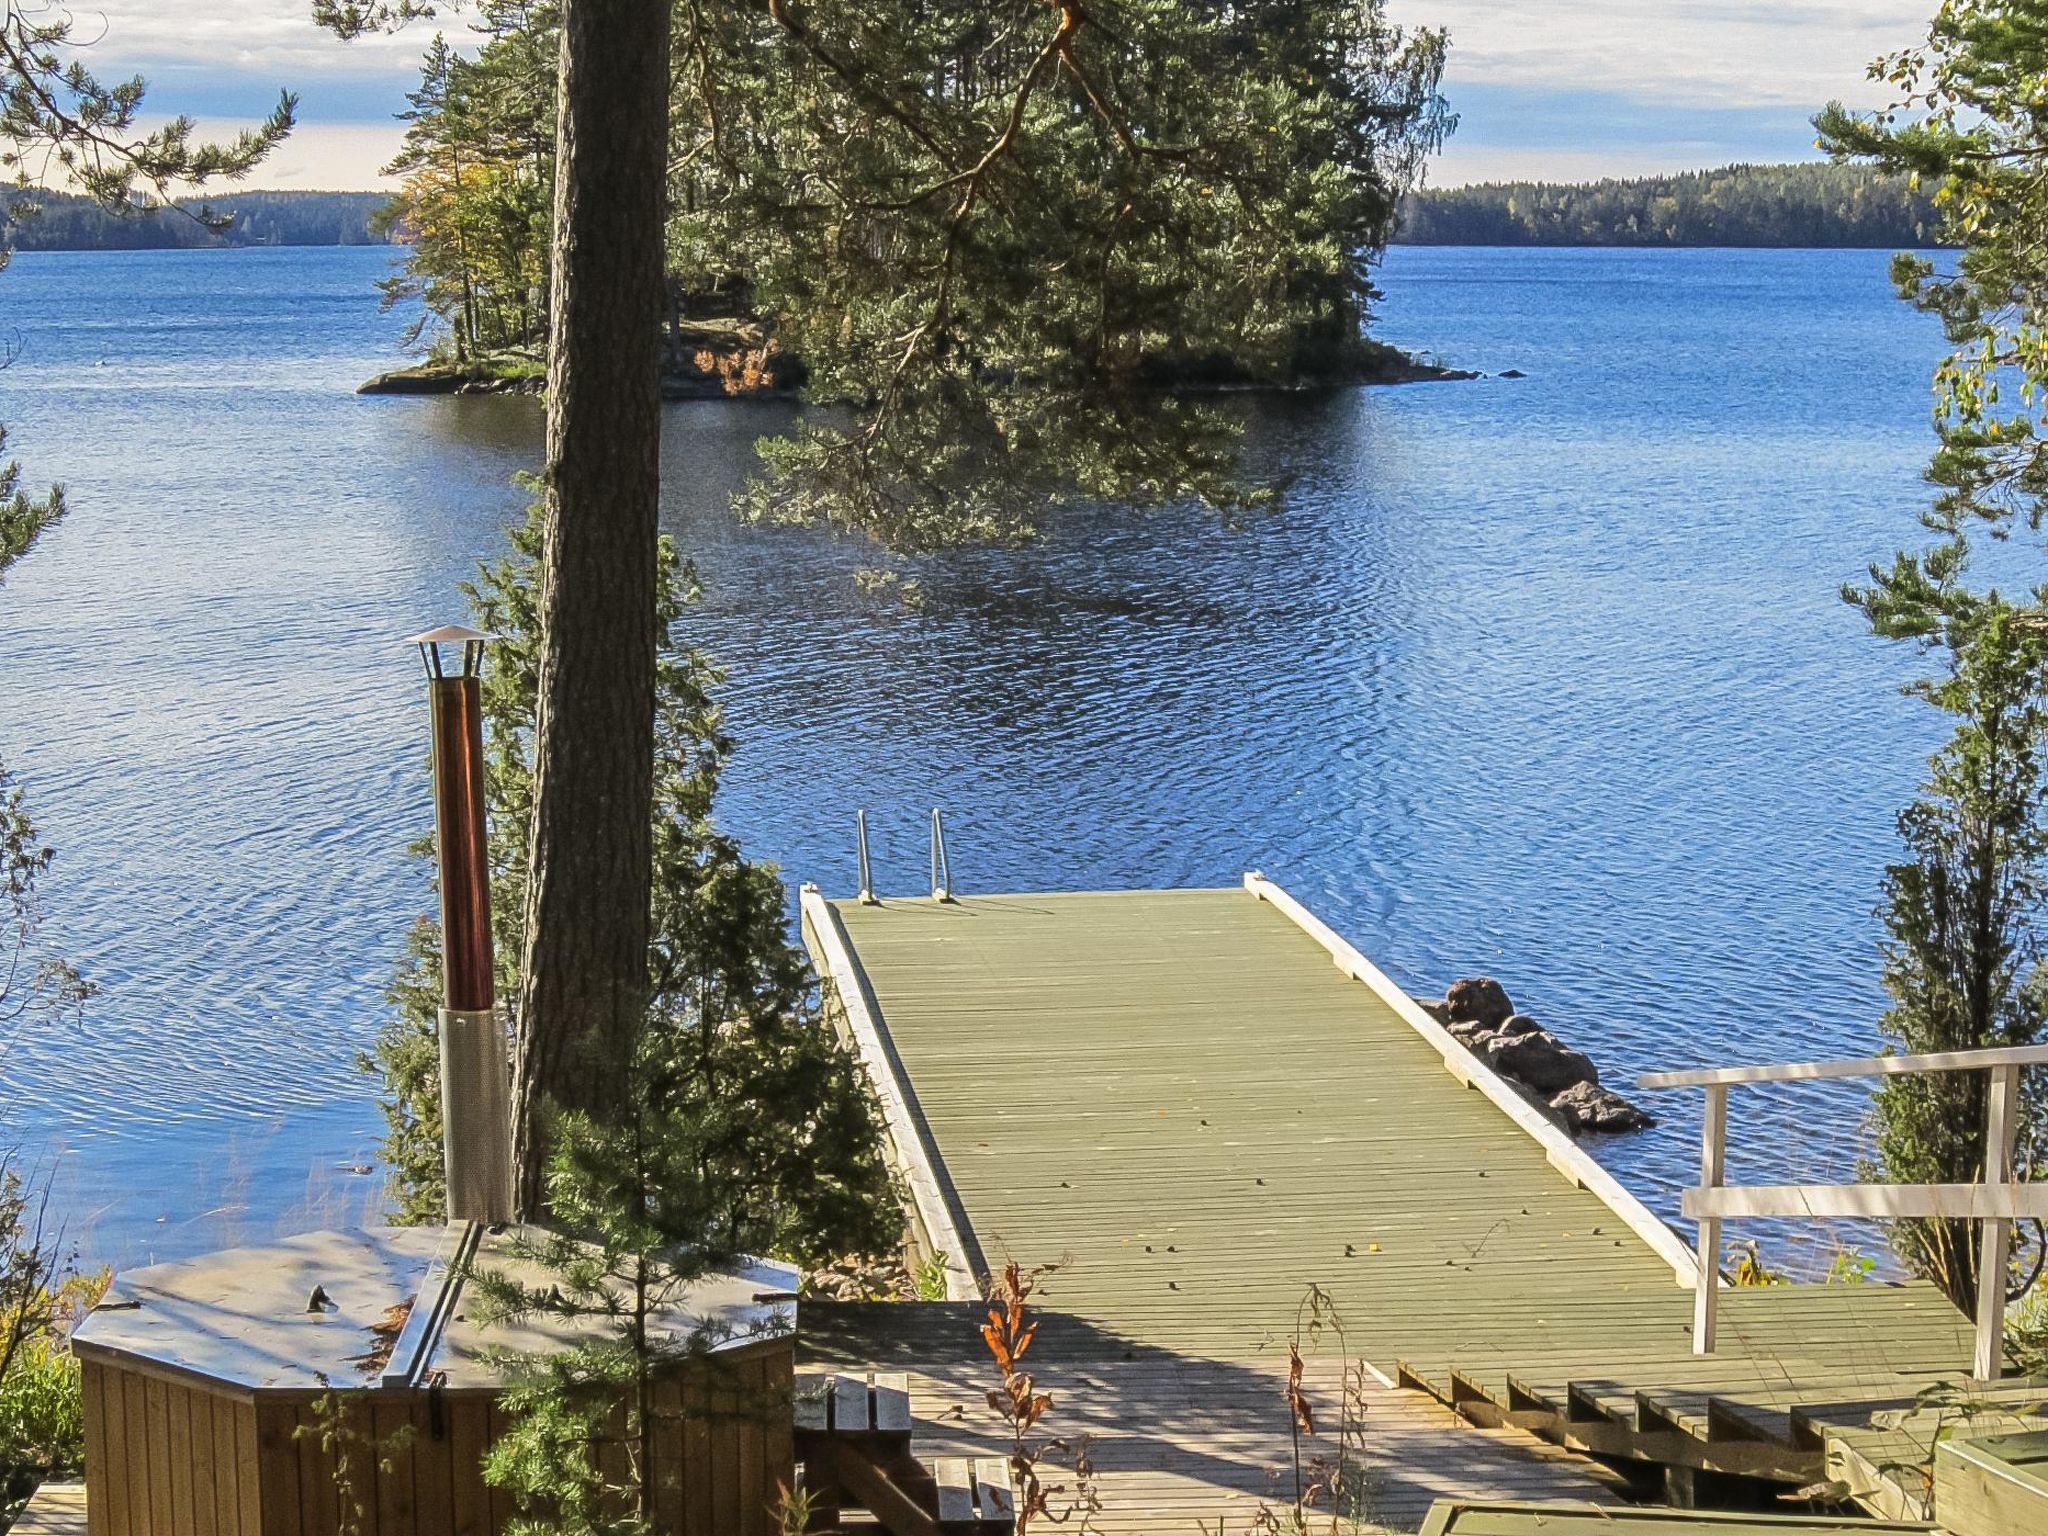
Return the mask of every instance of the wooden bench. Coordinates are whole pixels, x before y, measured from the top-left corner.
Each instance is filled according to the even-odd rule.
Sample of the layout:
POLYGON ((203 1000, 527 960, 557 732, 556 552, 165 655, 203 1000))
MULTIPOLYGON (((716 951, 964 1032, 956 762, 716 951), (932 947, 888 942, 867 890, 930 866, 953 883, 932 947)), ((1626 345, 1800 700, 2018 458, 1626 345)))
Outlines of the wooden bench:
POLYGON ((840 1373, 797 1377, 793 1419, 801 1457, 805 1440, 825 1436, 908 1450, 912 1421, 906 1374, 898 1373, 871 1373, 865 1376, 840 1373))
POLYGON ((999 1459, 942 1458, 929 1467, 911 1453, 912 1422, 906 1376, 898 1373, 836 1374, 798 1377, 793 1405, 796 1449, 814 1512, 813 1532, 840 1532, 846 1509, 864 1510, 894 1536, 996 1536, 1014 1529, 1014 1508, 1007 1463, 999 1459))

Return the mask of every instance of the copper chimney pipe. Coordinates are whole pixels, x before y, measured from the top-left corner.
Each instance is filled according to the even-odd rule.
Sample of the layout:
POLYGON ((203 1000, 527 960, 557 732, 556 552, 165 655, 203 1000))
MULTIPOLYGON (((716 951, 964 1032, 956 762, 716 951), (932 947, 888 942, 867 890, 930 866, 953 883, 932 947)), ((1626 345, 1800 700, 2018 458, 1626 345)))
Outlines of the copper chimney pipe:
POLYGON ((486 824, 480 676, 483 645, 492 636, 460 626, 445 626, 414 637, 428 674, 444 974, 444 1003, 439 1016, 441 1091, 448 1220, 500 1224, 512 1218, 510 1090, 505 1034, 495 1008, 489 853, 486 824), (461 645, 460 669, 451 673, 444 663, 443 645, 461 645))

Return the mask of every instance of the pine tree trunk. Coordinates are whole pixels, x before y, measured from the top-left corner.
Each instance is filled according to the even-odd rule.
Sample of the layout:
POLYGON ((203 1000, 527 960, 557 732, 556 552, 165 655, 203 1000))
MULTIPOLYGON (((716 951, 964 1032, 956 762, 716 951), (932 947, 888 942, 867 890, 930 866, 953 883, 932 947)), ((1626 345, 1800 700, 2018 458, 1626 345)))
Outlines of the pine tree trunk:
POLYGON ((515 1074, 516 1164, 522 1213, 539 1214, 547 1105, 604 1114, 619 1102, 625 1052, 647 1003, 655 682, 658 473, 669 8, 665 0, 567 0, 562 9, 542 590, 543 639, 539 666, 534 809, 515 1074))

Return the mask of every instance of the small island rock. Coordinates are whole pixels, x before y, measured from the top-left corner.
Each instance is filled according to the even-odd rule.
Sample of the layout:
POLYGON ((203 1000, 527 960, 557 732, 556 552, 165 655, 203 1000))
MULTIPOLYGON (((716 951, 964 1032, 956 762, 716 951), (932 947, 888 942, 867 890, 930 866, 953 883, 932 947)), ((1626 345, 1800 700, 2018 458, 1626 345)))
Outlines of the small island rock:
POLYGON ((1580 1084, 1598 1084, 1598 1070, 1590 1059, 1548 1032, 1540 1029, 1525 1034, 1509 1035, 1496 1031, 1480 1046, 1480 1054, 1498 1070, 1528 1085, 1540 1094, 1553 1094, 1580 1084))
POLYGON ((1550 1106, 1563 1120, 1567 1129, 1576 1134, 1592 1131, 1610 1134, 1629 1132, 1649 1128, 1656 1123, 1654 1117, 1612 1091, 1589 1082, 1581 1082, 1561 1091, 1549 1099, 1550 1106))
POLYGON ((1447 990, 1446 997, 1450 1021, 1475 1023, 1485 1028, 1495 1028, 1513 1016, 1516 1010, 1504 988, 1493 978, 1482 976, 1463 978, 1453 982, 1447 990))

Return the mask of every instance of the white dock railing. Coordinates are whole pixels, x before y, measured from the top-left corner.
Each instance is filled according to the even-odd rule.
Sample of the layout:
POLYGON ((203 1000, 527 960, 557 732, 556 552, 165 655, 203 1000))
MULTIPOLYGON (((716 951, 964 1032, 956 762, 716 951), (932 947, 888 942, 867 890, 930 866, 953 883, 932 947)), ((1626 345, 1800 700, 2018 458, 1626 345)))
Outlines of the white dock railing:
POLYGON ((1695 1256, 1673 1228, 1653 1214, 1584 1148, 1510 1082, 1461 1044, 1370 960, 1275 881, 1254 870, 1243 877, 1244 889, 1289 919, 1328 954, 1339 971, 1362 984, 1437 1052, 1452 1079, 1481 1093, 1544 1150, 1546 1161, 1562 1176, 1599 1199, 1671 1268, 1678 1285, 1694 1284, 1695 1256))
POLYGON ((1748 1217, 1944 1218, 1982 1222, 1973 1372, 1979 1380, 1996 1380, 2001 1366, 2012 1221, 2048 1218, 2048 1184, 2014 1183, 2013 1156, 2022 1068, 2048 1064, 2048 1045, 1646 1074, 1637 1080, 1643 1089, 1705 1088, 1700 1185, 1683 1192, 1682 1211, 1698 1222, 1698 1273, 1693 1334, 1695 1354, 1711 1354, 1716 1344, 1721 1226, 1725 1219, 1748 1217), (1973 1184, 1726 1185, 1727 1091, 1737 1085, 1976 1070, 1988 1071, 1987 1138, 1983 1181, 1973 1184))

